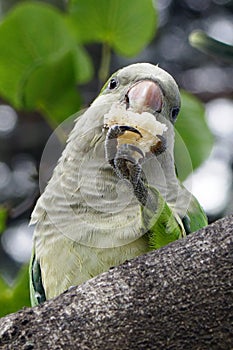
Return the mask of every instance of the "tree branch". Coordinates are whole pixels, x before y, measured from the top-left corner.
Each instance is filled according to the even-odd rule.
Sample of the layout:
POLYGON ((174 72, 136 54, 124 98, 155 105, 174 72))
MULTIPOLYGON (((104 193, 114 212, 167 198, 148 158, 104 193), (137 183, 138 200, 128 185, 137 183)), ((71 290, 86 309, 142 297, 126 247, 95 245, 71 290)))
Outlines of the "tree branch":
POLYGON ((231 350, 233 345, 233 214, 189 236, 185 239, 177 241, 161 249, 139 257, 98 276, 78 287, 73 287, 58 297, 45 303, 41 306, 33 308, 26 308, 14 314, 8 315, 0 320, 0 349, 99 349, 103 350, 114 349, 172 349, 231 350))

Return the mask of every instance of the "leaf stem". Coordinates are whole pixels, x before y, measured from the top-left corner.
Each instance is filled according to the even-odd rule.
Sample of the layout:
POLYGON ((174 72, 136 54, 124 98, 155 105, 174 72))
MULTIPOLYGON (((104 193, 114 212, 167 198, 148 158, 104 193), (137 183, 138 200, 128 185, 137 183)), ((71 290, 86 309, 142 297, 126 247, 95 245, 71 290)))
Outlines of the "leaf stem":
POLYGON ((100 68, 98 73, 100 84, 104 83, 107 79, 109 75, 110 64, 111 58, 111 49, 108 43, 104 42, 102 46, 102 52, 100 68))
POLYGON ((233 60, 233 46, 217 40, 209 36, 204 32, 199 30, 192 32, 190 36, 189 37, 190 44, 194 47, 207 54, 209 54, 217 57, 224 60, 232 62, 233 60))

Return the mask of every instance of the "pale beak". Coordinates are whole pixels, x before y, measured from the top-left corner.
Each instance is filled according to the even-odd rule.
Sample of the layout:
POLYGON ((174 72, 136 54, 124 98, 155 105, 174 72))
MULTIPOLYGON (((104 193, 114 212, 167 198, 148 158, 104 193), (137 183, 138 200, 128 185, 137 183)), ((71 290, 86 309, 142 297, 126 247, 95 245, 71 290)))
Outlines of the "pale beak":
POLYGON ((126 98, 127 108, 131 109, 137 113, 141 113, 146 111, 154 113, 155 112, 160 112, 162 108, 163 100, 163 95, 161 89, 158 84, 150 80, 143 80, 134 84, 128 91, 125 97, 126 98))

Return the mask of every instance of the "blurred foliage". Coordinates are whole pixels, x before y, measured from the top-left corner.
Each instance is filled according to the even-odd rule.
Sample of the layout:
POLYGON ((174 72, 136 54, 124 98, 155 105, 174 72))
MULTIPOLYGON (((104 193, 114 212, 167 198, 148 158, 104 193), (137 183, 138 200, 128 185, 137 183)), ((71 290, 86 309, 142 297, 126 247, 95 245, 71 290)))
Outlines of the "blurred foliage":
POLYGON ((175 161, 179 178, 183 181, 187 178, 187 176, 203 162, 208 156, 211 150, 214 140, 213 136, 208 127, 205 118, 205 109, 203 104, 194 96, 182 90, 181 95, 181 109, 175 125, 176 132, 175 147, 175 161))
MULTIPOLYGON (((89 82, 93 76, 94 68, 90 57, 83 46, 87 43, 100 43, 102 47, 102 56, 99 71, 99 79, 103 81, 108 77, 111 55, 111 51, 126 57, 134 56, 147 46, 156 33, 157 23, 157 11, 152 0, 70 0, 67 6, 67 12, 61 12, 53 6, 39 2, 23 1, 9 11, 0 24, 0 96, 18 110, 39 111, 50 125, 54 128, 81 107, 81 98, 76 86, 89 82)), ((189 94, 182 92, 182 109, 176 125, 177 132, 176 151, 176 159, 178 171, 182 180, 206 158, 212 146, 212 138, 204 120, 204 108, 198 100, 189 94), (185 141, 186 153, 181 152, 185 141)), ((18 310, 24 305, 29 305, 28 278, 27 268, 23 268, 18 277, 13 287, 9 287, 4 281, 0 279, 0 305, 1 315, 18 310)), ((0 212, 0 230, 4 229, 6 217, 3 208, 0 212)))
POLYGON ((40 3, 22 3, 9 12, 3 20, 0 26, 0 90, 1 96, 7 100, 17 109, 38 110, 50 119, 59 122, 70 114, 75 112, 80 106, 80 99, 76 89, 76 85, 77 81, 83 83, 89 80, 92 74, 92 67, 89 59, 84 49, 79 46, 66 26, 63 15, 54 7, 40 3))
MULTIPOLYGON (((113 49, 126 55, 135 55, 145 46, 154 35, 156 26, 156 13, 150 0, 146 0, 143 4, 139 1, 131 0, 126 1, 105 0, 99 1, 97 7, 95 1, 87 0, 83 1, 70 1, 69 14, 64 14, 54 7, 44 3, 39 3, 24 2, 12 9, 3 20, 0 26, 0 90, 1 96, 7 100, 17 109, 37 110, 47 117, 50 123, 55 121, 59 123, 80 108, 80 98, 76 88, 77 84, 84 83, 91 79, 93 70, 90 58, 80 43, 91 42, 101 42, 113 49), (126 10, 130 5, 134 9, 130 12, 126 10), (135 27, 135 23, 141 24, 135 27)), ((103 58, 103 78, 108 72, 107 56, 109 51, 104 50, 105 54, 103 58)))
POLYGON ((140 52, 150 41, 154 37, 157 24, 157 12, 151 0, 126 0, 98 0, 98 6, 95 0, 70 0, 68 11, 67 21, 79 43, 91 43, 95 42, 103 44, 102 62, 99 71, 99 77, 102 84, 108 78, 109 72, 111 49, 117 53, 126 57, 134 56, 140 52))
POLYGON ((30 306, 29 291, 29 283, 28 264, 27 266, 23 266, 18 274, 17 278, 15 281, 13 286, 9 286, 0 276, 0 317, 1 317, 9 313, 15 312, 25 306, 30 306))
POLYGON ((192 46, 207 54, 217 57, 225 61, 233 62, 233 46, 222 42, 215 39, 207 35, 205 32, 199 30, 191 33, 189 37, 189 41, 192 46))
POLYGON ((157 13, 151 0, 144 0, 143 2, 140 0, 107 0, 98 0, 98 5, 96 4, 96 0, 87 0, 83 1, 77 0, 71 0, 69 8, 70 22, 73 23, 73 28, 77 38, 80 43, 97 42, 102 43, 106 43, 118 54, 126 56, 136 56, 154 36, 157 22, 157 13))
POLYGON ((8 215, 8 211, 6 207, 2 206, 0 206, 0 234, 3 233, 6 227, 6 223, 8 215))

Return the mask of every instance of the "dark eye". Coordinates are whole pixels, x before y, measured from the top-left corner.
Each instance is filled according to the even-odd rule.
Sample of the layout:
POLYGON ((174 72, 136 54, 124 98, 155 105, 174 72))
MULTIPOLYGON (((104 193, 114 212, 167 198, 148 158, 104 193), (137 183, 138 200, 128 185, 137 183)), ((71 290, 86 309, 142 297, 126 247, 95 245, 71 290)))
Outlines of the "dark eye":
POLYGON ((171 119, 174 123, 175 121, 176 120, 180 109, 178 107, 174 107, 172 110, 171 115, 171 119))
POLYGON ((118 81, 117 78, 111 78, 108 84, 108 89, 111 90, 115 89, 118 85, 118 81))

